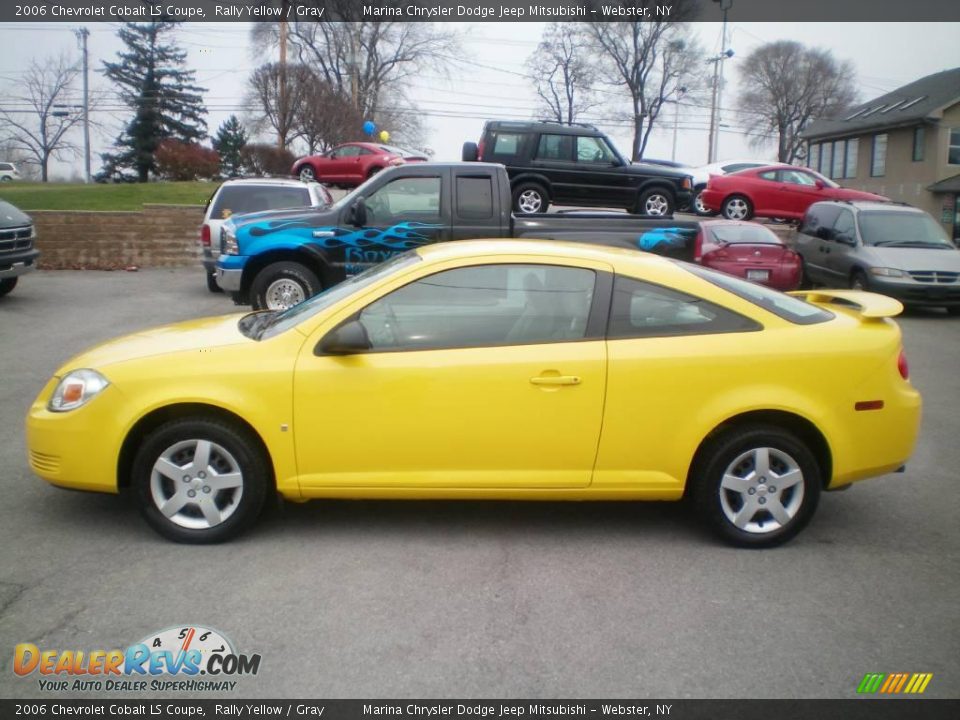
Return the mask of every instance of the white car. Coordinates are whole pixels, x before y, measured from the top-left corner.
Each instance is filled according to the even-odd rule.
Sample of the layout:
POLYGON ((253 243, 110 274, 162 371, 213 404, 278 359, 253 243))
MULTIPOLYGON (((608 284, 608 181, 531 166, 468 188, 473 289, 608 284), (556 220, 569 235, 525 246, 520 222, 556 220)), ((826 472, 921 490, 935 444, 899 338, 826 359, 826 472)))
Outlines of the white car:
POLYGON ((20 179, 21 176, 19 171, 13 163, 5 162, 0 162, 0 182, 10 182, 14 180, 20 179))
POLYGON ((727 160, 689 169, 693 179, 694 194, 690 204, 697 215, 706 216, 716 215, 717 213, 708 209, 702 204, 701 192, 705 189, 711 175, 724 175, 733 173, 743 170, 762 166, 783 165, 783 163, 753 160, 727 160))
POLYGON ((200 227, 200 242, 203 252, 203 265, 205 269, 207 286, 211 292, 222 292, 216 281, 216 262, 219 252, 220 227, 224 221, 235 215, 265 211, 304 207, 327 208, 334 202, 329 190, 324 185, 314 182, 304 182, 297 179, 275 178, 240 178, 227 180, 218 187, 207 203, 203 223, 200 227))

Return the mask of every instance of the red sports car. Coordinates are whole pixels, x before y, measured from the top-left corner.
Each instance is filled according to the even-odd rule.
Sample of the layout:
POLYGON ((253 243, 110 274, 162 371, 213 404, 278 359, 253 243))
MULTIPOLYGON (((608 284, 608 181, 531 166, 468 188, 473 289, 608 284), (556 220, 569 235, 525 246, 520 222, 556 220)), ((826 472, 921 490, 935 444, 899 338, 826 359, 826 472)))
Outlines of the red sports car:
POLYGON ((697 241, 697 261, 708 267, 783 291, 797 289, 801 280, 801 261, 799 255, 787 247, 781 239, 765 226, 751 222, 715 220, 700 222, 701 228, 697 241))
POLYGON ((821 200, 889 200, 884 197, 866 192, 843 188, 831 180, 810 169, 778 166, 764 166, 721 176, 711 176, 701 197, 704 205, 731 220, 748 220, 754 216, 783 218, 801 220, 810 205, 821 200))
POLYGON ((365 142, 353 142, 340 145, 324 155, 313 155, 300 158, 293 165, 291 173, 304 181, 317 181, 338 186, 357 186, 382 169, 407 162, 426 161, 427 157, 388 145, 365 142))

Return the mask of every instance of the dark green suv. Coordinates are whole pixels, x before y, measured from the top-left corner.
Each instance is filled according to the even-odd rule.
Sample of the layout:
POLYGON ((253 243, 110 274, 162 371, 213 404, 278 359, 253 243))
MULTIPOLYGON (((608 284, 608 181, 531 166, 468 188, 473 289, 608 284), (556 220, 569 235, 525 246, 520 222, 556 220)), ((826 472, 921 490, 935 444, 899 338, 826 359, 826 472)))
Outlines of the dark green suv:
POLYGON ((590 125, 535 122, 488 121, 479 143, 466 142, 463 147, 462 160, 504 164, 510 178, 514 211, 523 214, 541 213, 546 211, 550 203, 585 207, 619 207, 635 213, 654 216, 667 216, 690 202, 692 178, 684 172, 658 166, 630 163, 619 153, 606 135, 590 125))

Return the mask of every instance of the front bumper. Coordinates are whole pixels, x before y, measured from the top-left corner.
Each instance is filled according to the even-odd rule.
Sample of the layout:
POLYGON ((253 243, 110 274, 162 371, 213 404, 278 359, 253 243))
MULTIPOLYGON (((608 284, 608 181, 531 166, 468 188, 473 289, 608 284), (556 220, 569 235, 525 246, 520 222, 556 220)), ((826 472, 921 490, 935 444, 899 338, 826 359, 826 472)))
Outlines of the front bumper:
POLYGON ((895 298, 907 306, 916 307, 953 307, 960 306, 960 282, 948 283, 922 283, 907 279, 890 279, 874 276, 870 276, 869 281, 869 290, 875 292, 895 298))
POLYGON ((20 276, 36 269, 36 262, 40 255, 39 250, 34 249, 25 252, 9 253, 0 254, 0 279, 6 279, 20 276))
POLYGON ((221 289, 227 292, 239 292, 242 280, 242 269, 225 269, 218 266, 216 269, 217 283, 221 289))

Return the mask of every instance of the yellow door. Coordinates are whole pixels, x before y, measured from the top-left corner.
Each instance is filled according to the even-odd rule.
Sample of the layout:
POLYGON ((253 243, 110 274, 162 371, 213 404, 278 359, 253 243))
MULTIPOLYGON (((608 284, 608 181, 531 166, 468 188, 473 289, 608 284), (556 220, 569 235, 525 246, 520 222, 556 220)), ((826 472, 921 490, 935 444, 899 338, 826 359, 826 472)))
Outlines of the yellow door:
POLYGON ((356 354, 318 354, 309 342, 297 362, 294 392, 294 428, 300 484, 305 494, 322 487, 543 488, 580 487, 589 485, 599 439, 606 379, 606 344, 588 321, 598 274, 593 269, 544 264, 491 264, 442 271, 390 292, 354 316, 369 340, 370 350, 356 354))

